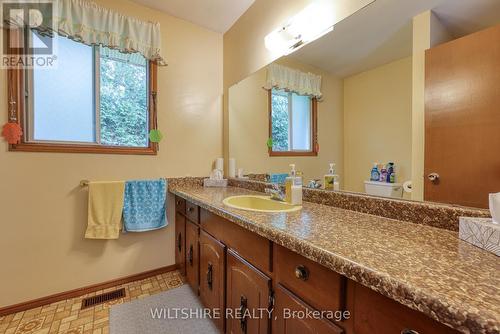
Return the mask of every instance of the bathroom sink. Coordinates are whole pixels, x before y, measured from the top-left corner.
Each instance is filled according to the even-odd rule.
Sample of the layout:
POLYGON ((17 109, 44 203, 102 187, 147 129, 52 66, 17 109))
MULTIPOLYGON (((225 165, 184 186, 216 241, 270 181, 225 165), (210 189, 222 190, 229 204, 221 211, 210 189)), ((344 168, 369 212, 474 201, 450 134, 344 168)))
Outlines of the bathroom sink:
POLYGON ((292 212, 300 210, 303 206, 295 206, 282 202, 271 200, 269 196, 245 195, 241 196, 234 196, 224 199, 223 203, 228 206, 233 208, 252 211, 273 213, 274 212, 278 213, 281 212, 292 212))

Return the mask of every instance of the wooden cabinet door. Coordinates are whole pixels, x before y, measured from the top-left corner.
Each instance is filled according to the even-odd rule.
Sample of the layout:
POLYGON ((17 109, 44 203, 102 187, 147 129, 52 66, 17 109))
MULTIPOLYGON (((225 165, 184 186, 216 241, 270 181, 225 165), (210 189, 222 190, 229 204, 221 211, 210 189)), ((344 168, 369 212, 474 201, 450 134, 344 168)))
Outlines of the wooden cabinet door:
POLYGON ((186 211, 186 200, 178 196, 175 196, 175 208, 176 212, 178 212, 184 215, 186 211))
POLYGON ((221 332, 224 332, 224 317, 225 285, 224 279, 225 277, 225 246, 210 236, 205 232, 201 230, 199 243, 200 247, 200 298, 205 307, 211 309, 214 316, 213 320, 221 332))
POLYGON ((273 333, 280 334, 341 334, 345 332, 343 330, 326 319, 322 319, 319 317, 305 316, 305 311, 313 311, 315 310, 285 288, 278 284, 275 294, 275 307, 273 313, 275 327, 273 329, 273 333))
POLYGON ((199 292, 199 247, 198 243, 199 239, 199 227, 195 224, 187 220, 186 223, 186 279, 188 283, 192 288, 197 295, 199 292))
MULTIPOLYGON (((268 332, 270 319, 266 311, 269 306, 269 300, 271 279, 241 258, 231 250, 228 250, 227 259, 227 275, 226 306, 227 310, 226 329, 226 333, 237 334, 267 334, 268 332)), ((247 246, 252 248, 252 245, 247 246)))
POLYGON ((186 269, 185 265, 186 261, 186 255, 185 248, 186 250, 185 235, 185 217, 179 213, 176 213, 175 222, 175 261, 178 268, 182 275, 186 275, 186 269))
POLYGON ((199 207, 196 205, 188 201, 186 201, 186 217, 191 221, 197 224, 199 224, 199 207))
POLYGON ((500 188, 500 128, 500 25, 493 27, 438 46, 426 51, 425 112, 425 163, 424 200, 484 208, 488 208, 488 194, 498 192, 500 188), (435 172, 440 178, 427 177, 435 172))

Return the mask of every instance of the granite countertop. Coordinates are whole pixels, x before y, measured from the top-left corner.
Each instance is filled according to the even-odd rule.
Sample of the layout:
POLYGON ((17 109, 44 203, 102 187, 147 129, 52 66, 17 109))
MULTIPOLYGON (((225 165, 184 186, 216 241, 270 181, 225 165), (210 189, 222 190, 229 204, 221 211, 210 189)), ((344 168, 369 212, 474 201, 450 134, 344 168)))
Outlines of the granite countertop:
POLYGON ((460 240, 457 233, 452 231, 390 219, 319 204, 304 202, 302 211, 290 213, 263 213, 234 209, 226 206, 221 202, 227 197, 237 195, 262 194, 237 187, 219 188, 209 188, 189 184, 172 187, 171 192, 270 240, 290 249, 411 308, 422 312, 442 323, 446 324, 464 333, 500 333, 500 262, 498 257, 460 240))

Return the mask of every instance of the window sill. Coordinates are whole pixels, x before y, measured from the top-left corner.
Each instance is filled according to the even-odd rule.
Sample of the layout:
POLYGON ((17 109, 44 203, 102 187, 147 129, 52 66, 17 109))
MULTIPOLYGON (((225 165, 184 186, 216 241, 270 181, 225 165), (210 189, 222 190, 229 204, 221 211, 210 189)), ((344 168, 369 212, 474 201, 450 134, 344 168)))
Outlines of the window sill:
POLYGON ((317 156, 318 154, 317 152, 313 151, 304 152, 296 151, 298 152, 290 151, 285 151, 279 152, 273 151, 269 151, 269 156, 272 157, 291 157, 310 156, 317 156))
POLYGON ((140 148, 128 147, 101 146, 93 145, 76 145, 54 144, 23 143, 22 143, 18 144, 9 145, 9 151, 16 152, 40 152, 63 153, 82 153, 105 154, 139 155, 157 155, 157 144, 151 143, 149 147, 140 148))

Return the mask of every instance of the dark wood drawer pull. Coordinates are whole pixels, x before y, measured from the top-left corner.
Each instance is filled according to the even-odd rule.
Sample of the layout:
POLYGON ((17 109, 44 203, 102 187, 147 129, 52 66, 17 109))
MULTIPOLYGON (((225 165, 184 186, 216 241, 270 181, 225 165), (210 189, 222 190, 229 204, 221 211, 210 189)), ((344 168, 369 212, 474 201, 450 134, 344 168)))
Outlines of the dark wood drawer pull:
POLYGON ((178 251, 181 252, 182 250, 182 233, 179 233, 178 238, 178 251))
POLYGON ((208 263, 207 276, 207 284, 210 290, 212 290, 213 284, 213 265, 210 263, 208 263))
POLYGON ((190 245, 188 257, 189 264, 192 266, 193 266, 193 245, 190 245))
POLYGON ((188 207, 188 212, 193 212, 194 210, 194 208, 192 207, 188 207))
POLYGON ((181 205, 181 201, 177 200, 179 201, 176 201, 176 205, 180 206, 181 205))
POLYGON ((248 303, 247 298, 243 295, 241 295, 240 300, 240 305, 239 310, 241 318, 240 319, 240 328, 242 333, 246 334, 247 332, 247 323, 246 312, 248 308, 248 303))
POLYGON ((416 331, 411 329, 403 329, 401 332, 401 334, 418 334, 420 333, 416 331))
POLYGON ((300 265, 295 268, 295 274, 296 278, 301 280, 306 281, 309 277, 309 270, 304 265, 300 265))

